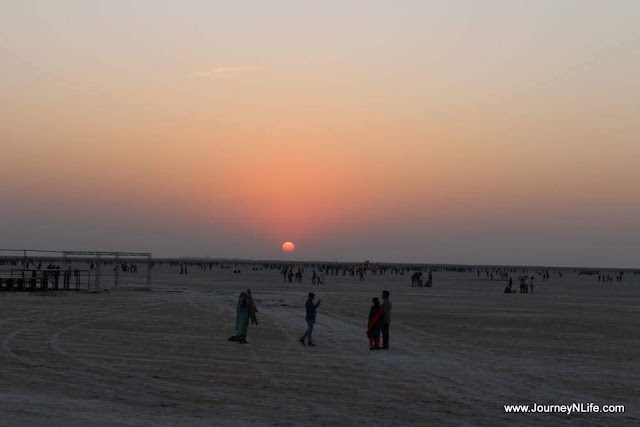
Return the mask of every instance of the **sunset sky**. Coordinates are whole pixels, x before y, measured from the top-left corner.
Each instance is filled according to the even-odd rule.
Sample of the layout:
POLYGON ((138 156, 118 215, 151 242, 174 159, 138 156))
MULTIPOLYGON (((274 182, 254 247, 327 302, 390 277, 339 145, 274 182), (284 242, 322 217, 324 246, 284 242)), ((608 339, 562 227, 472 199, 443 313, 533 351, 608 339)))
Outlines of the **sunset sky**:
POLYGON ((202 256, 279 259, 283 241, 295 242, 294 258, 325 260, 640 267, 640 1, 471 1, 362 1, 60 0, 56 1, 0 0, 0 247, 84 250, 145 250, 157 256, 202 256))

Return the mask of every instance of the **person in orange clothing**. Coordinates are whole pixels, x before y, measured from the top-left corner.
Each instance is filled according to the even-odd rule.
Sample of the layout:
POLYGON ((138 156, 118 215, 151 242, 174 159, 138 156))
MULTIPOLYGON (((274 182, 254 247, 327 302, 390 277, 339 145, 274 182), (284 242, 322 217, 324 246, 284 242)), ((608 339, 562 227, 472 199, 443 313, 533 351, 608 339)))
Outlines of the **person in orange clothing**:
POLYGON ((373 306, 371 307, 368 319, 368 324, 367 335, 369 339, 370 346, 370 350, 380 350, 380 335, 383 319, 382 312, 382 308, 379 299, 376 297, 372 298, 373 306))

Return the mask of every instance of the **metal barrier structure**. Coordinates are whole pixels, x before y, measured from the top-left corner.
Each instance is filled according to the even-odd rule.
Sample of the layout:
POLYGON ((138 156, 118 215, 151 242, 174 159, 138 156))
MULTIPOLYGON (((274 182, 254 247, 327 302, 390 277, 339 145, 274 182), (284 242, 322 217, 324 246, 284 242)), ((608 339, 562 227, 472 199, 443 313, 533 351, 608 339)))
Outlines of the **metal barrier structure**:
POLYGON ((105 259, 110 259, 116 267, 114 270, 114 284, 116 289, 120 283, 120 268, 117 267, 123 258, 140 257, 146 258, 147 268, 147 272, 146 283, 147 287, 151 287, 152 283, 152 266, 153 268, 152 254, 147 252, 121 252, 99 251, 62 251, 63 257, 63 263, 67 261, 70 256, 76 256, 88 258, 94 257, 96 270, 94 275, 96 287, 100 289, 101 283, 102 271, 101 269, 102 263, 105 259))
POLYGON ((79 291, 84 284, 89 290, 91 279, 91 270, 65 269, 22 269, 11 269, 11 278, 0 279, 0 290, 11 291, 18 291, 41 292, 53 290, 54 291, 65 291, 72 290, 79 291))
MULTIPOLYGON (((46 274, 47 268, 41 268, 42 261, 52 261, 61 262, 63 267, 58 270, 58 275, 63 274, 63 279, 66 272, 70 272, 72 263, 84 262, 91 265, 90 270, 73 268, 73 271, 87 272, 87 288, 94 287, 99 290, 103 284, 103 279, 108 279, 112 274, 114 287, 118 288, 121 281, 121 270, 125 271, 126 266, 134 266, 137 274, 137 264, 132 263, 142 257, 147 266, 145 287, 150 288, 152 284, 152 270, 154 263, 150 252, 89 251, 56 251, 33 249, 0 249, 0 259, 2 263, 8 262, 15 267, 21 264, 21 268, 12 268, 10 279, 19 278, 26 282, 31 283, 31 279, 34 274, 39 277, 46 274), (110 271, 107 266, 114 266, 110 271)), ((0 273, 0 279, 4 278, 0 273)))

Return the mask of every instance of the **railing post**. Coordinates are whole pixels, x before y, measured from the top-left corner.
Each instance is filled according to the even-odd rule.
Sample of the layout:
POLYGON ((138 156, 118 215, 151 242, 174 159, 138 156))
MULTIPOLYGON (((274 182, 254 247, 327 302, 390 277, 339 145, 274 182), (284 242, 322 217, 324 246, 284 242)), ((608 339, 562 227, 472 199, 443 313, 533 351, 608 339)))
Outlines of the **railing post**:
POLYGON ((148 252, 147 257, 147 285, 150 289, 151 286, 152 280, 152 265, 153 267, 152 258, 152 254, 148 252))
POLYGON ((116 290, 118 287, 119 281, 120 265, 119 261, 119 257, 116 253, 114 261, 115 285, 116 290))
POLYGON ((100 255, 98 252, 96 255, 96 286, 97 290, 100 290, 100 279, 101 275, 100 264, 100 255))

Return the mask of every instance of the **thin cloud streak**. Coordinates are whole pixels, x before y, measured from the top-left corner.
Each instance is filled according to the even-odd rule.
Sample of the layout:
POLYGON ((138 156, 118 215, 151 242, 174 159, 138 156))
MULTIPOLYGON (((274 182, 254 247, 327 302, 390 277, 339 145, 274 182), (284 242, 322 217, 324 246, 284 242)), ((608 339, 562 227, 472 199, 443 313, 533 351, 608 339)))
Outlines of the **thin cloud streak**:
POLYGON ((218 75, 235 73, 242 72, 253 71, 261 69, 261 67, 251 66, 228 66, 226 67, 217 67, 207 71, 198 71, 193 73, 193 75, 203 77, 208 77, 218 75))

